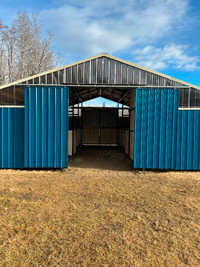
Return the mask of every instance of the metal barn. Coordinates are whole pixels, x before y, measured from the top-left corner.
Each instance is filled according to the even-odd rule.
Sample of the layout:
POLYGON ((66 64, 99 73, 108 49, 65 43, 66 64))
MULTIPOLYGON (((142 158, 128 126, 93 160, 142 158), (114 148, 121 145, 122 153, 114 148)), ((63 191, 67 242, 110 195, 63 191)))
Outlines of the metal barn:
POLYGON ((200 87, 184 82, 168 76, 106 54, 101 54, 93 57, 8 84, 0 87, 0 168, 63 168, 68 167, 68 157, 76 153, 78 147, 83 144, 108 145, 116 145, 124 148, 124 152, 133 160, 133 168, 140 169, 163 169, 186 170, 200 170, 200 87), (118 103, 118 108, 87 108, 82 105, 83 102, 100 96, 118 103))

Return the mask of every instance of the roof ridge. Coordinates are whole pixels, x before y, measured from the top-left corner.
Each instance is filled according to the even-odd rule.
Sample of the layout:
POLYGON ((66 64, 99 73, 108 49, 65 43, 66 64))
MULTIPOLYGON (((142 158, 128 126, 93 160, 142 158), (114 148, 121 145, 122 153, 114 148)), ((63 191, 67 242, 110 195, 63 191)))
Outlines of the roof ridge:
POLYGON ((170 76, 147 68, 123 59, 113 56, 107 53, 101 53, 95 56, 89 57, 85 59, 77 61, 73 63, 70 63, 60 67, 36 74, 10 83, 0 86, 0 89, 4 89, 27 81, 31 79, 38 78, 38 77, 52 73, 56 71, 62 70, 79 64, 84 63, 91 60, 103 57, 106 57, 125 64, 154 74, 159 76, 176 82, 200 90, 200 87, 170 76))

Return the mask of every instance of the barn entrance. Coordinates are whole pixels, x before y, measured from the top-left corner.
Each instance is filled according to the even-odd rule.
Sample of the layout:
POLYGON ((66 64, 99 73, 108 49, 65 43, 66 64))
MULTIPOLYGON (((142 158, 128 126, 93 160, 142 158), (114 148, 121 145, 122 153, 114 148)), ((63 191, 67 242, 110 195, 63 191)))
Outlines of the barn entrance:
MULTIPOLYGON (((97 89, 93 90, 89 89, 76 89, 72 88, 69 92, 69 103, 73 105, 69 105, 69 148, 68 153, 70 158, 70 162, 84 162, 83 165, 88 166, 86 159, 93 162, 88 164, 92 167, 96 159, 97 166, 101 162, 103 165, 103 158, 109 158, 116 162, 116 166, 121 164, 118 162, 123 162, 124 156, 128 161, 128 166, 130 163, 130 158, 133 162, 134 146, 134 120, 135 110, 134 106, 135 102, 135 89, 120 88, 105 88, 103 98, 109 100, 113 104, 100 106, 96 105, 92 106, 87 106, 87 101, 91 99, 95 99, 102 96, 102 89, 97 89), (114 155, 118 155, 118 159, 112 156, 114 155), (89 155, 95 155, 90 159, 89 155), (100 155, 102 162, 98 159, 100 155)), ((109 165, 109 163, 104 161, 105 165, 109 165)))

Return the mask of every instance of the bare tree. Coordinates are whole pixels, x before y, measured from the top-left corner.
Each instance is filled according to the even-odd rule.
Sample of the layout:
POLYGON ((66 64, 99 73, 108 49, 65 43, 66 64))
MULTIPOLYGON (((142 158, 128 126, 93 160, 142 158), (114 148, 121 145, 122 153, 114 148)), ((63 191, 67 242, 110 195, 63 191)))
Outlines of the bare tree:
POLYGON ((43 26, 40 17, 38 13, 34 13, 30 17, 24 10, 23 12, 19 11, 10 28, 4 27, 0 20, 0 84, 7 82, 9 82, 30 76, 55 67, 59 61, 59 56, 55 54, 51 48, 53 37, 51 32, 43 33, 43 26))
POLYGON ((2 36, 2 32, 3 24, 2 26, 2 21, 0 18, 0 85, 3 81, 3 75, 4 77, 3 72, 3 49, 2 45, 3 47, 2 42, 3 44, 2 36))
POLYGON ((4 70, 5 80, 11 82, 17 79, 16 71, 16 64, 15 62, 16 58, 15 51, 15 40, 12 29, 8 29, 7 27, 6 32, 5 30, 3 34, 4 38, 4 70))
POLYGON ((31 30, 31 22, 29 16, 24 12, 18 12, 17 17, 13 22, 11 29, 14 37, 14 42, 15 42, 14 46, 16 59, 16 74, 17 78, 24 78, 28 76, 28 70, 30 58, 31 50, 31 41, 32 37, 31 30))
POLYGON ((39 13, 33 13, 32 16, 32 58, 31 62, 33 62, 31 69, 32 74, 40 73, 41 72, 54 67, 58 64, 59 60, 60 59, 58 55, 55 55, 55 54, 51 48, 52 40, 53 40, 53 36, 51 32, 47 32, 45 37, 42 37, 42 25, 41 20, 38 14, 39 13))
POLYGON ((0 21, 0 84, 4 83, 5 81, 5 67, 6 69, 5 64, 6 66, 5 61, 5 51, 4 46, 5 38, 4 33, 5 35, 5 26, 3 24, 1 18, 0 21))

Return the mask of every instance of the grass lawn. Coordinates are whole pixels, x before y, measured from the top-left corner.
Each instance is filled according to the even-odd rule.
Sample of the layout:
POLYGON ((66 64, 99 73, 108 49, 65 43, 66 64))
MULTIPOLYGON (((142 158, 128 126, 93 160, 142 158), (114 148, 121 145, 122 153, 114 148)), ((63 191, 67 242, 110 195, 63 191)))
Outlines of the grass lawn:
POLYGON ((200 172, 140 172, 105 170, 71 167, 63 171, 24 171, 0 170, 0 266, 171 266, 200 266, 200 172))

